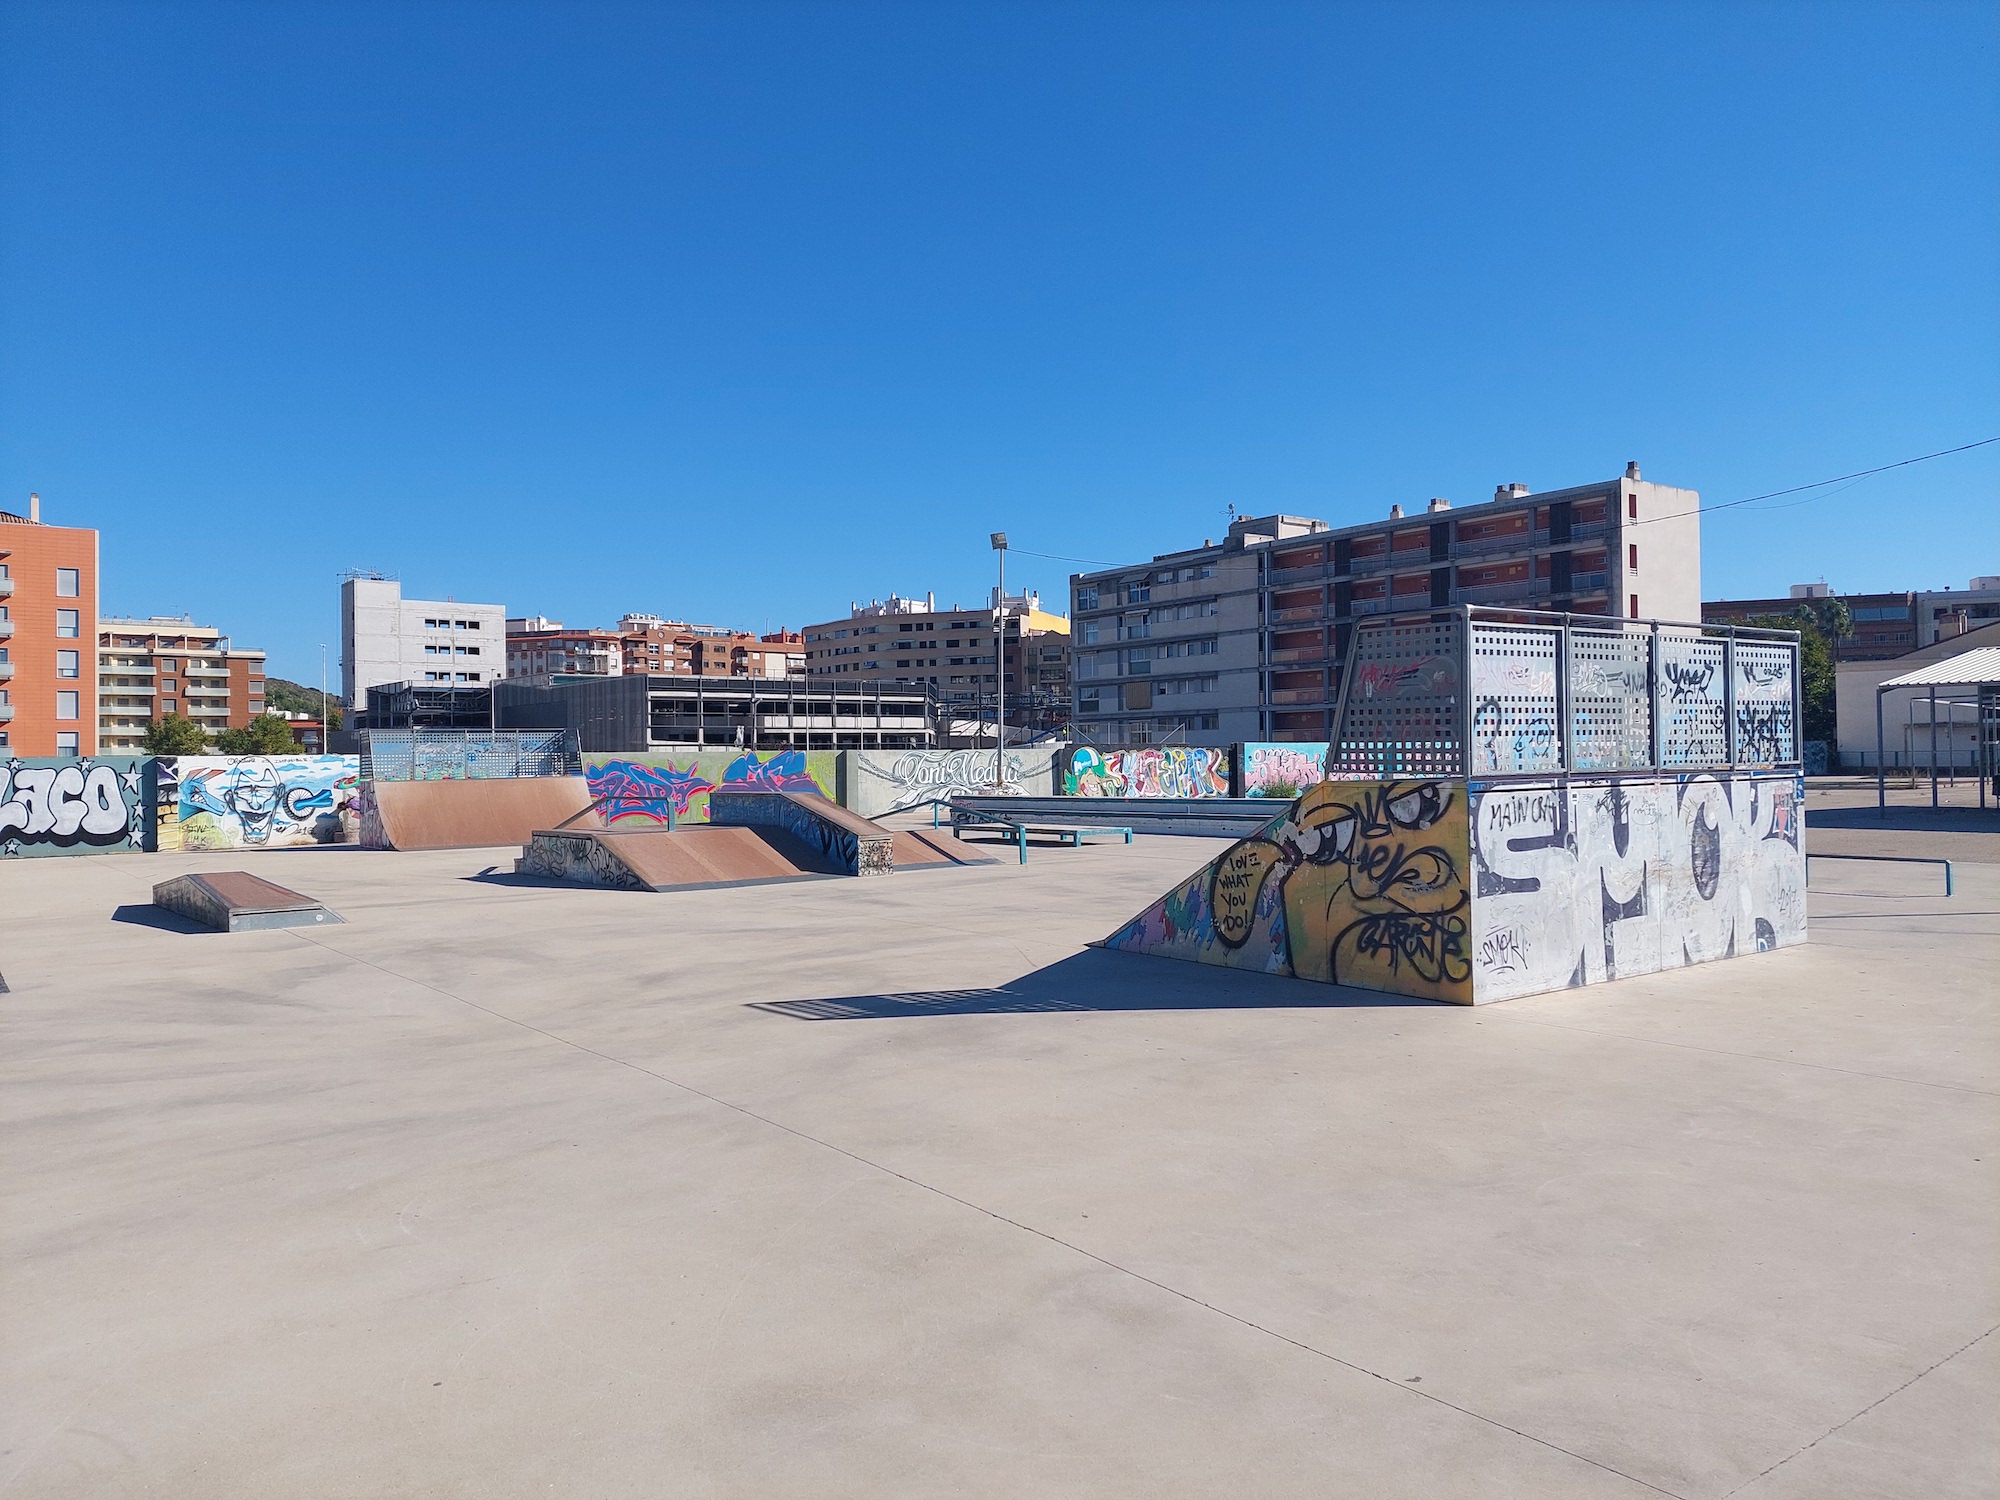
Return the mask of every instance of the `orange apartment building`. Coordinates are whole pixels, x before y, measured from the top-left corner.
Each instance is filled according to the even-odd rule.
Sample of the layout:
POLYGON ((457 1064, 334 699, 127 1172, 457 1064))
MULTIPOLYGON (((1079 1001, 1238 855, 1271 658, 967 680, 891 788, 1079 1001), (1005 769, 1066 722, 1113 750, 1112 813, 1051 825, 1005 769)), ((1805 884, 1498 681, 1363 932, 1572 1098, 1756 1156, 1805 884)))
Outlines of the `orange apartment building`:
POLYGON ((145 619, 106 619, 97 622, 98 728, 101 753, 140 754, 148 724, 172 712, 191 719, 212 735, 226 728, 243 728, 265 711, 265 651, 236 649, 220 630, 180 617, 152 617, 145 619))
POLYGON ((801 634, 781 631, 760 637, 720 627, 687 624, 644 614, 627 614, 612 630, 574 629, 542 617, 520 617, 507 620, 507 679, 516 681, 545 680, 556 675, 613 676, 671 676, 784 678, 803 652, 801 634))
POLYGON ((39 496, 30 495, 26 515, 0 510, 0 752, 9 757, 93 756, 101 753, 97 725, 98 673, 96 652, 92 648, 99 593, 99 541, 96 529, 53 526, 41 522, 39 496))

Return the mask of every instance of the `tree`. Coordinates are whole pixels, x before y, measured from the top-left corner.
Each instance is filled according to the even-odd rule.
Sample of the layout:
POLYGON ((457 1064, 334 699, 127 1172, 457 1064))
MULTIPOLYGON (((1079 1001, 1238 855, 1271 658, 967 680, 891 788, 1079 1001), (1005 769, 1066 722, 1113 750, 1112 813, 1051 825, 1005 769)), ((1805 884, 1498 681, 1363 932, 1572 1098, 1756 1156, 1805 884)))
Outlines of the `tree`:
MULTIPOLYGON (((277 677, 267 677, 265 685, 265 700, 270 710, 290 714, 304 714, 315 720, 320 718, 322 706, 322 697, 320 689, 277 677)), ((334 695, 328 693, 326 700, 327 730, 341 728, 341 710, 334 695)))
POLYGON ((268 712, 252 720, 248 727, 223 730, 216 738, 216 753, 234 756, 259 754, 266 755, 291 753, 297 750, 288 721, 268 712))
POLYGON ((1832 595, 1799 602, 1795 609, 1793 628, 1816 630, 1828 644, 1835 644, 1852 633, 1852 614, 1844 600, 1832 595))
POLYGON ((150 754, 169 756, 207 754, 208 746, 206 733, 196 722, 177 713, 170 713, 150 723, 144 737, 144 747, 150 754))

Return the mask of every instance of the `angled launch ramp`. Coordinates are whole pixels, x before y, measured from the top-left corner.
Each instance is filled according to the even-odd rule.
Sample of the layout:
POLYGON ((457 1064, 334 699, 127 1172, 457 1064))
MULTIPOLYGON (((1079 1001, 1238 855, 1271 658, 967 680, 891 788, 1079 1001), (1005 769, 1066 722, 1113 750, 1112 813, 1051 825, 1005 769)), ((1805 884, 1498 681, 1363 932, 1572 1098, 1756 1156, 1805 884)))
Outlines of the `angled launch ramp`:
POLYGON ((457 849, 526 844, 536 830, 572 826, 602 827, 602 819, 593 807, 588 782, 581 776, 433 781, 373 781, 362 783, 355 802, 361 819, 362 847, 381 850, 457 849))
POLYGON ((538 830, 529 836, 515 873, 610 888, 660 891, 739 886, 821 878, 886 875, 901 869, 946 868, 996 861, 967 853, 941 838, 911 831, 892 831, 816 795, 790 792, 717 792, 711 796, 710 823, 632 830, 586 826, 538 830))
POLYGON ((342 923, 343 919, 315 899, 245 872, 214 872, 176 877, 153 886, 153 905, 220 931, 229 932, 342 923))

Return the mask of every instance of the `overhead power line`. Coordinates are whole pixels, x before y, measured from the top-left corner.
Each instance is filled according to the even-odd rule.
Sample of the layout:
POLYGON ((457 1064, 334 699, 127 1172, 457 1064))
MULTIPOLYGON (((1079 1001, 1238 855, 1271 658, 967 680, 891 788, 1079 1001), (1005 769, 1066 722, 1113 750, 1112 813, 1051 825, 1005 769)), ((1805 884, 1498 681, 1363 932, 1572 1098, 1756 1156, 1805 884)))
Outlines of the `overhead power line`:
POLYGON ((1852 481, 1857 481, 1876 474, 1983 447, 2000 441, 2000 436, 1990 438, 1823 480, 1744 498, 1643 519, 1627 523, 1627 527, 1734 508, 1852 481))

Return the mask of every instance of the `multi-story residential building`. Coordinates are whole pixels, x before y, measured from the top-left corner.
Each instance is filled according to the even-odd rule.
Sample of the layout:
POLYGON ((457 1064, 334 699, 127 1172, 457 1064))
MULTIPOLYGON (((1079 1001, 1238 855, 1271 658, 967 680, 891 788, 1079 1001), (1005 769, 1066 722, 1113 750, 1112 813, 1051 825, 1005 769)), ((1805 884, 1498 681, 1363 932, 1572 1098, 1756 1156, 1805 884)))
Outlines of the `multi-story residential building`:
POLYGON ((1755 620, 1790 617, 1801 604, 1836 596, 1847 606, 1851 621, 1850 632, 1834 644, 1836 661, 1885 660, 1909 652, 1917 643, 1918 620, 1917 595, 1910 591, 1833 595, 1825 583, 1792 585, 1784 598, 1703 601, 1700 617, 1705 624, 1744 624, 1755 620))
POLYGON ((553 675, 618 676, 625 670, 625 641, 619 632, 584 628, 565 628, 561 623, 538 616, 505 620, 505 660, 501 676, 507 680, 547 682, 553 675))
POLYGON ((612 630, 565 629, 560 622, 536 616, 507 620, 506 678, 545 682, 557 675, 686 676, 784 678, 798 656, 800 636, 782 631, 761 637, 727 628, 670 621, 648 614, 627 614, 612 630))
POLYGON ((1073 577, 1075 734, 1100 743, 1222 744, 1247 740, 1318 740, 1328 737, 1340 690, 1340 668, 1354 620, 1380 613, 1415 615, 1459 604, 1692 621, 1700 615, 1698 494, 1645 481, 1633 463, 1619 479, 1536 494, 1520 483, 1498 486, 1492 501, 1458 508, 1439 498, 1414 515, 1392 505, 1386 520, 1337 528, 1316 519, 1279 515, 1237 520, 1220 543, 1157 556, 1150 562, 1073 577))
POLYGON ((191 719, 212 735, 226 728, 243 728, 265 711, 265 651, 237 648, 217 627, 196 625, 184 617, 152 617, 144 619, 107 618, 96 622, 96 658, 99 676, 97 719, 101 753, 140 753, 149 723, 172 712, 191 719))
POLYGON ((401 682, 416 685, 485 685, 504 676, 506 621, 504 605, 403 598, 399 581, 372 574, 356 573, 342 582, 342 695, 349 708, 364 706, 369 687, 401 682))
POLYGON ((1942 639, 1952 639, 2000 619, 2000 576, 1981 576, 1972 578, 1966 591, 1943 590, 1919 592, 1915 597, 1918 645, 1930 645, 1942 639))
POLYGON ((807 678, 844 678, 858 683, 921 684, 934 688, 945 716, 963 720, 990 719, 1001 673, 1005 672, 1009 725, 1040 732, 1063 721, 1064 683, 1055 674, 1065 670, 1070 621, 1042 609, 1037 594, 1009 595, 1004 604, 1006 666, 996 661, 995 613, 1002 607, 997 597, 971 610, 937 608, 934 592, 921 601, 892 594, 887 601, 853 602, 847 618, 804 627, 802 634, 807 678))
POLYGON ((98 534, 95 529, 47 525, 41 520, 39 496, 30 495, 26 515, 0 510, 0 755, 12 757, 91 755, 100 753, 97 722, 98 668, 90 637, 99 601, 98 534))

